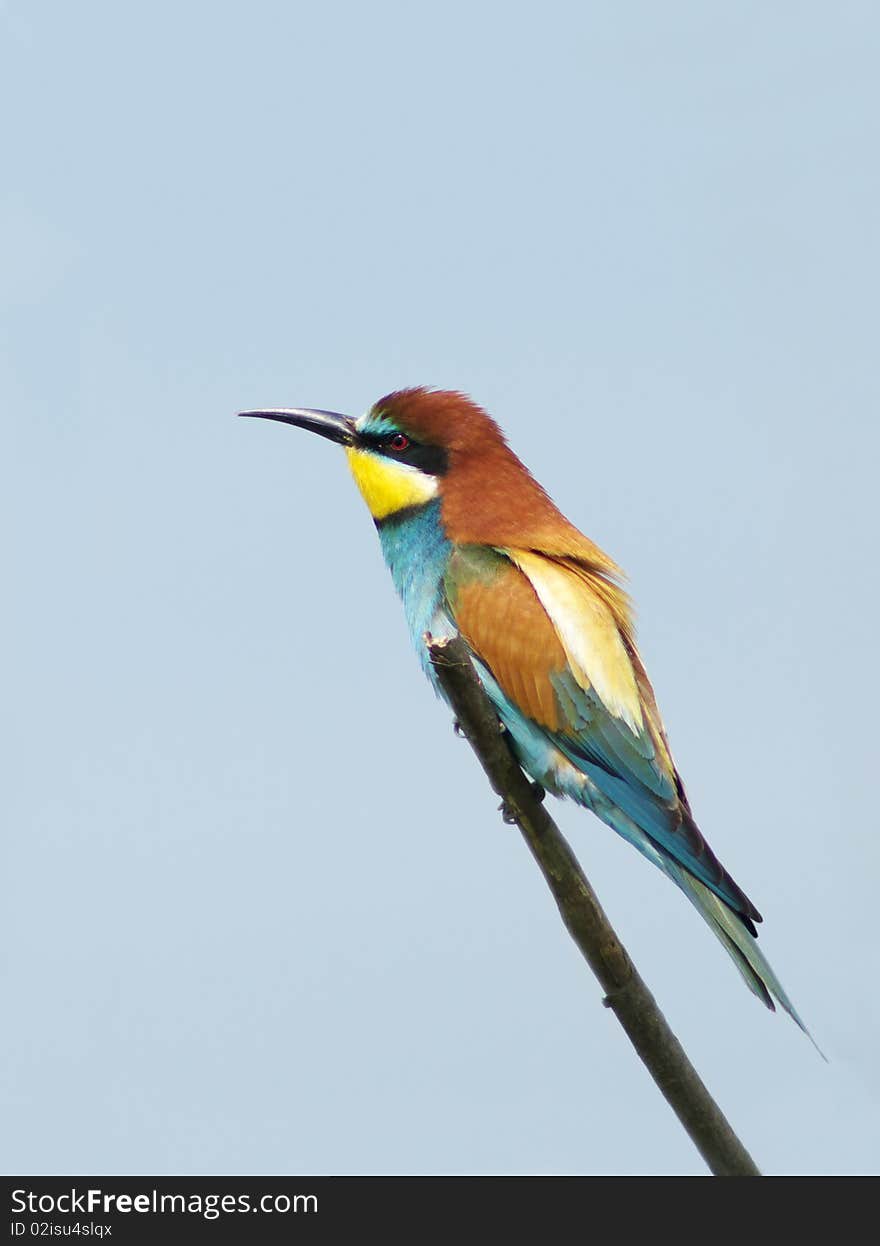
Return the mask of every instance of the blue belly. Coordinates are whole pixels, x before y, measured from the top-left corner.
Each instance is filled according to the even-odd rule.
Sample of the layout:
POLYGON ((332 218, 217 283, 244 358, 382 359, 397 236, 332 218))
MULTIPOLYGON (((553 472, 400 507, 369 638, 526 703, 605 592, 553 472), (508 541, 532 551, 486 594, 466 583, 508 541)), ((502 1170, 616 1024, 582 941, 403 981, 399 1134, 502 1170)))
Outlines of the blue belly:
POLYGON ((455 636, 456 630, 446 610, 443 583, 452 547, 443 530, 439 501, 432 501, 428 505, 390 517, 377 525, 382 551, 403 604, 405 615, 413 643, 423 668, 434 686, 438 688, 436 676, 427 654, 423 638, 428 631, 437 639, 455 636))

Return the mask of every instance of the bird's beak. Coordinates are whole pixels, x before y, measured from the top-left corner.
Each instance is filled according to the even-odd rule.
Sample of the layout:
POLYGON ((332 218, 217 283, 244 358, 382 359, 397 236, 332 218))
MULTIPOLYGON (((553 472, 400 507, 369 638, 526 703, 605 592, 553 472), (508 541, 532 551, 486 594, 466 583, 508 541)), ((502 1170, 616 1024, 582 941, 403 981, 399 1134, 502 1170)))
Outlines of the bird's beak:
POLYGON ((354 420, 334 412, 312 409, 262 409, 237 413, 243 417, 263 418, 282 422, 309 430, 342 445, 349 446, 355 444, 356 436, 354 420))

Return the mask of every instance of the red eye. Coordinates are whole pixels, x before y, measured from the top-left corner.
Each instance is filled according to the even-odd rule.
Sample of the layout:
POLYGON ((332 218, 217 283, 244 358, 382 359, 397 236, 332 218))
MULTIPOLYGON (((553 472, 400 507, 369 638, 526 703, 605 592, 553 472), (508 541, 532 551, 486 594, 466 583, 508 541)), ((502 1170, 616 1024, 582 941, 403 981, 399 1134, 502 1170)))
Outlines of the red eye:
POLYGON ((407 449, 410 444, 410 439, 405 435, 401 433, 396 433, 391 439, 389 443, 391 449, 399 452, 407 449))

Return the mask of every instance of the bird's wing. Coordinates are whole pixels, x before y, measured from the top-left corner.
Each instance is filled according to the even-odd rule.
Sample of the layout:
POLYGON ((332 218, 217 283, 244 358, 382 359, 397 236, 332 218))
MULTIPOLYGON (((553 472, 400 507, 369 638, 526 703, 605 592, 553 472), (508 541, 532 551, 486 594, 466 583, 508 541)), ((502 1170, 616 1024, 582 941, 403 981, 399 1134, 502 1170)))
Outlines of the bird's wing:
POLYGON ((585 773, 604 796, 661 849, 707 885, 747 921, 761 918, 715 857, 694 822, 670 754, 651 688, 635 648, 624 596, 609 580, 583 563, 551 558, 532 550, 494 550, 474 545, 458 547, 451 557, 446 578, 446 595, 458 628, 478 659, 489 669, 504 695, 552 741, 574 765, 585 773))

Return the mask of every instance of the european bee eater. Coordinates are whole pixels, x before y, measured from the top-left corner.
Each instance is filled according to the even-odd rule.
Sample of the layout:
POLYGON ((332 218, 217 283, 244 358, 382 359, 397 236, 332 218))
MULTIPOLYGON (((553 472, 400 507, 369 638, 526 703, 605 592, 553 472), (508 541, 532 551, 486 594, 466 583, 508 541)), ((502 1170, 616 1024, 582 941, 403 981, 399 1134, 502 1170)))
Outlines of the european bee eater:
POLYGON ((343 446, 352 472, 372 516, 424 671, 442 696, 423 638, 464 637, 476 670, 524 770, 544 789, 587 807, 664 872, 688 897, 727 950, 751 990, 772 1010, 775 1000, 807 1031, 756 942, 757 909, 718 860, 696 825, 635 640, 631 609, 617 564, 563 515, 509 447, 501 430, 487 413, 462 393, 413 388, 389 394, 358 419, 314 409, 271 409, 241 412, 307 429, 343 446))

